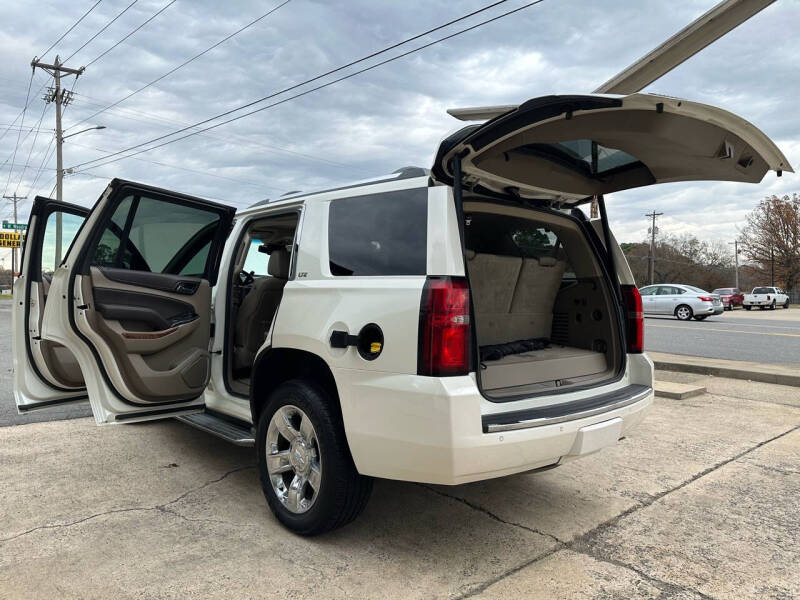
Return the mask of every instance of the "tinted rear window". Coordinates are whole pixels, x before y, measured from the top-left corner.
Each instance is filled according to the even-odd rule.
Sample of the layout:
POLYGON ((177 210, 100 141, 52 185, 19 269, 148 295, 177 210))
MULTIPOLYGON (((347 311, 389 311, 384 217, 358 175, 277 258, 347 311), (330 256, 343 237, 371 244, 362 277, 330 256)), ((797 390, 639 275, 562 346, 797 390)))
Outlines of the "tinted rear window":
POLYGON ((425 275, 427 264, 427 187, 335 200, 331 202, 329 216, 329 257, 331 274, 338 276, 376 276, 425 275))
POLYGON ((758 288, 755 288, 752 293, 755 294, 770 294, 774 293, 772 288, 762 287, 758 288))

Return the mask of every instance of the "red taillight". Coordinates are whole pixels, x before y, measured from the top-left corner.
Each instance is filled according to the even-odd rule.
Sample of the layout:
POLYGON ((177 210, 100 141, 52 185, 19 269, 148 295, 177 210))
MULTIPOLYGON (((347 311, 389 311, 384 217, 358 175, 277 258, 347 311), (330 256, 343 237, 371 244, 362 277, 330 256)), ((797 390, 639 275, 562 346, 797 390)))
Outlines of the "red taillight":
POLYGON ((713 298, 709 296, 698 296, 698 299, 705 302, 713 302, 713 298))
POLYGON ((621 288, 625 304, 626 326, 626 344, 628 353, 642 353, 644 344, 644 320, 642 302, 641 296, 637 287, 632 285, 622 285, 621 288))
POLYGON ((770 295, 768 294, 766 299, 769 300, 770 300, 770 295))
POLYGON ((428 279, 425 284, 422 296, 420 318, 418 371, 419 375, 438 376, 464 375, 469 372, 470 327, 469 308, 469 289, 465 279, 443 277, 438 279, 428 279))

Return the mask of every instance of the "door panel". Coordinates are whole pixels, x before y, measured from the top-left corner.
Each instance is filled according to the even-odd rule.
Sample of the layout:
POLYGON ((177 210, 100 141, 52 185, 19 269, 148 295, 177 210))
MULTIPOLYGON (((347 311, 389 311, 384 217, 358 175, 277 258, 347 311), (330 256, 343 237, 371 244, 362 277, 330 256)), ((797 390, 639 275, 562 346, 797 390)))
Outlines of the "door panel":
MULTIPOLYGON (((109 352, 101 353, 107 373, 119 373, 115 386, 129 400, 135 402, 156 402, 190 400, 201 394, 208 380, 211 287, 206 280, 195 281, 195 293, 191 296, 151 288, 145 293, 141 287, 109 280, 98 267, 91 267, 90 276, 81 278, 85 308, 77 321, 79 329, 88 337, 108 347, 109 352)), ((154 281, 158 274, 150 274, 154 281)), ((168 287, 166 282, 159 287, 168 287)))
POLYGON ((42 339, 41 334, 42 319, 49 293, 50 283, 59 255, 63 256, 82 224, 88 212, 85 208, 40 197, 34 200, 28 225, 28 233, 22 258, 21 275, 15 284, 12 318, 12 352, 14 367, 14 393, 18 409, 24 411, 86 398, 82 374, 74 355, 62 345, 42 339), (60 237, 60 252, 56 247, 60 237))
POLYGON ((216 280, 221 252, 231 225, 234 210, 214 203, 135 183, 114 180, 101 198, 66 261, 68 265, 54 275, 51 294, 58 300, 44 312, 43 337, 73 350, 86 376, 89 398, 98 423, 152 419, 193 412, 202 407, 202 395, 210 374, 211 290, 216 280))

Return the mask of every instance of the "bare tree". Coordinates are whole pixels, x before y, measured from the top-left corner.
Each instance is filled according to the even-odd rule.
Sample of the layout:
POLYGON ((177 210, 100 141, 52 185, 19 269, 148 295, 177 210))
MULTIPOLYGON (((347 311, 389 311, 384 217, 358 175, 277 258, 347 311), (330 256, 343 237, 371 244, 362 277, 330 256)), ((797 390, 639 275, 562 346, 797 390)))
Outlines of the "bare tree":
POLYGON ((800 195, 794 193, 791 197, 787 195, 780 197, 774 195, 764 198, 747 216, 746 225, 742 231, 743 251, 748 260, 755 264, 763 277, 770 277, 774 268, 775 283, 790 291, 800 284, 800 195))

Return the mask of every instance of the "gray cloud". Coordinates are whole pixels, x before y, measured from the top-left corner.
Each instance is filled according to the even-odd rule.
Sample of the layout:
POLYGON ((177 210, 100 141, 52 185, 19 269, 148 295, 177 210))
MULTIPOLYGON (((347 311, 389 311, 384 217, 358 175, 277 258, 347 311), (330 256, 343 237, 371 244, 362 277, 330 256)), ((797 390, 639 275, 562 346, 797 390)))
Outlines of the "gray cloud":
MULTIPOLYGON (((460 124, 445 113, 447 107, 520 102, 536 95, 590 91, 717 2, 709 0, 676 3, 573 0, 546 0, 541 5, 336 85, 214 130, 138 156, 66 178, 65 200, 91 206, 111 176, 132 179, 241 206, 294 189, 306 190, 389 172, 403 165, 429 166, 440 138, 460 124)), ((280 89, 482 6, 486 1, 446 2, 438 0, 325 2, 294 0, 271 16, 162 81, 90 121, 108 128, 77 137, 65 143, 65 166, 74 165, 157 136, 280 89)), ((800 23, 800 2, 778 2, 647 89, 717 105, 750 119, 779 143, 793 165, 800 165, 800 119, 794 106, 799 83, 796 71, 800 42, 790 25, 800 23)), ((64 116, 67 127, 142 86, 279 3, 253 1, 225 2, 179 0, 145 28, 89 68, 77 83, 75 101, 64 116)), ((745 214, 763 195, 800 189, 792 174, 779 179, 769 174, 762 184, 676 184, 621 193, 607 199, 614 228, 620 240, 643 239, 647 225, 643 214, 652 208, 665 212, 661 229, 672 233, 692 232, 713 239, 732 239, 745 214)), ((7 2, 0 40, 0 124, 10 123, 24 104, 32 57, 53 42, 91 5, 87 2, 7 2)), ((142 0, 71 61, 74 66, 87 63, 168 2, 142 0)), ((126 0, 105 0, 55 50, 66 57, 130 2, 126 0)), ((27 192, 51 134, 53 116, 49 110, 19 191, 27 192)), ((0 143, 0 164, 13 149, 17 132, 11 130, 0 143)), ((47 169, 32 192, 49 194, 55 172, 47 169)), ((33 125, 44 107, 37 98, 26 116, 26 126, 33 125)), ((518 0, 493 9, 486 17, 523 4, 518 0)), ((418 42, 423 43, 464 26, 460 24, 418 42)), ((11 177, 13 191, 23 171, 16 167, 11 177)), ((46 80, 40 73, 34 80, 34 91, 46 80)), ((9 170, 0 169, 0 184, 4 186, 9 170)), ((19 152, 26 159, 32 136, 19 152)))

